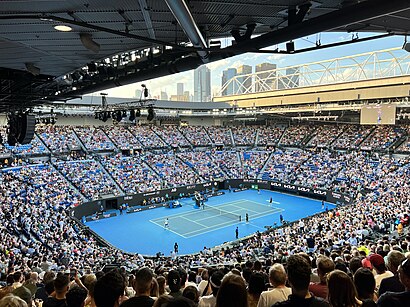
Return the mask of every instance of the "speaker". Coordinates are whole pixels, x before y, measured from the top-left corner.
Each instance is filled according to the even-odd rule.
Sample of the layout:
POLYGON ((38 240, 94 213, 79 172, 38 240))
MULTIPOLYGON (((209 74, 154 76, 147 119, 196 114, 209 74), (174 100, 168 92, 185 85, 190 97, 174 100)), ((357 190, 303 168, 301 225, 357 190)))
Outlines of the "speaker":
POLYGON ((25 113, 20 113, 16 114, 10 114, 8 124, 8 132, 7 141, 10 146, 15 146, 17 143, 22 144, 29 144, 34 137, 35 125, 36 121, 34 115, 30 115, 25 113))
POLYGON ((410 52, 410 43, 406 42, 405 42, 402 48, 403 49, 408 52, 410 52))
POLYGON ((18 140, 20 144, 29 144, 32 140, 34 136, 35 130, 36 120, 34 115, 23 114, 22 123, 22 127, 18 140))

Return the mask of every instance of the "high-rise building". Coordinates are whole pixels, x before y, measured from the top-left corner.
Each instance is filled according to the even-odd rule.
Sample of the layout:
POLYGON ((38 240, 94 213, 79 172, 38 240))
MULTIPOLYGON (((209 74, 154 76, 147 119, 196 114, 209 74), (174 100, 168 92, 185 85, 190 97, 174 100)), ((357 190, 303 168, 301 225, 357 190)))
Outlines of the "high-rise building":
POLYGON ((252 92, 252 76, 248 74, 252 74, 252 66, 246 65, 242 65, 237 68, 238 84, 240 85, 237 91, 237 94, 252 92), (244 77, 239 77, 242 76, 244 77))
POLYGON ((210 69, 209 69, 204 65, 201 66, 194 70, 194 101, 199 102, 207 102, 211 100, 211 76, 210 69))
POLYGON ((224 96, 231 95, 235 94, 236 90, 237 86, 236 88, 235 82, 228 82, 236 76, 237 70, 234 68, 229 68, 223 71, 222 79, 222 83, 221 85, 223 90, 222 91, 222 95, 224 96))
POLYGON ((285 75, 278 78, 278 89, 287 89, 292 88, 299 87, 299 83, 300 67, 291 67, 286 69, 285 74, 285 75))
POLYGON ((177 83, 177 96, 183 96, 184 94, 184 83, 177 83))
POLYGON ((161 94, 160 99, 163 100, 168 100, 168 96, 167 92, 163 91, 161 91, 161 94))
POLYGON ((276 89, 276 71, 275 71, 277 67, 276 64, 268 63, 260 63, 262 64, 257 64, 255 67, 255 92, 259 92, 272 90, 276 89))

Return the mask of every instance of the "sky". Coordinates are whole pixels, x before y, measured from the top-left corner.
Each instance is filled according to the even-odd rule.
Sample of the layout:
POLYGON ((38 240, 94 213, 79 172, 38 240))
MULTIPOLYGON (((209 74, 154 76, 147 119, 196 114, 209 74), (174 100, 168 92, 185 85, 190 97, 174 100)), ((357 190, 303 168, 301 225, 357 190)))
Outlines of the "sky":
MULTIPOLYGON (((248 53, 206 64, 211 71, 211 76, 212 96, 216 95, 220 92, 222 71, 228 68, 237 67, 244 64, 252 66, 266 62, 276 64, 278 68, 309 63, 368 52, 393 48, 403 46, 404 40, 404 36, 392 36, 386 38, 351 44, 296 54, 272 54, 248 53)), ((109 97, 135 98, 135 91, 141 89, 141 84, 145 83, 150 91, 151 97, 160 96, 161 91, 167 92, 168 96, 176 94, 177 88, 176 83, 180 82, 184 83, 184 90, 189 91, 193 96, 193 90, 194 70, 189 71, 149 80, 128 85, 105 90, 109 97)), ((314 35, 304 37, 294 41, 296 50, 304 48, 314 47, 319 39, 322 45, 338 42, 350 40, 352 36, 362 38, 375 34, 358 33, 321 33, 314 35)), ((264 49, 273 49, 286 50, 285 43, 279 45, 275 45, 264 49)), ((222 39, 222 46, 226 45, 231 39, 222 39)), ((99 92, 91 95, 99 96, 99 92)))

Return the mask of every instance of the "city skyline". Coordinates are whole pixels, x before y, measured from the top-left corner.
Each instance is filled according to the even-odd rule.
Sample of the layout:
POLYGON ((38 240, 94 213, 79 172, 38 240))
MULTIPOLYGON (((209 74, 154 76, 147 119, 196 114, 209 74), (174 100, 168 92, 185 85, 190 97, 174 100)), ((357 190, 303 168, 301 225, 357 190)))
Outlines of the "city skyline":
MULTIPOLYGON (((292 54, 282 54, 248 53, 236 56, 204 65, 210 70, 211 78, 211 96, 219 96, 221 88, 221 80, 223 75, 223 71, 229 68, 237 68, 245 64, 254 67, 258 64, 265 63, 277 64, 277 68, 283 68, 340 57, 397 47, 402 47, 404 40, 403 36, 393 36, 382 39, 373 40, 349 45, 318 50, 304 53, 292 54)), ((179 83, 184 83, 184 89, 194 94, 194 70, 191 71, 183 72, 125 86, 107 89, 108 97, 139 98, 135 96, 135 91, 140 88, 141 83, 145 83, 150 91, 151 97, 157 98, 161 98, 161 92, 166 92, 168 96, 176 93, 177 86, 175 80, 179 83)), ((346 41, 351 39, 352 34, 346 33, 320 33, 320 39, 322 44, 338 41, 346 41)), ((308 48, 315 44, 314 40, 318 38, 317 34, 294 41, 296 49, 308 48)), ((278 48, 282 50, 286 48, 285 43, 270 47, 271 50, 278 48)), ((359 37, 365 37, 371 35, 361 33, 359 37)), ((91 95, 99 96, 99 92, 91 95)))

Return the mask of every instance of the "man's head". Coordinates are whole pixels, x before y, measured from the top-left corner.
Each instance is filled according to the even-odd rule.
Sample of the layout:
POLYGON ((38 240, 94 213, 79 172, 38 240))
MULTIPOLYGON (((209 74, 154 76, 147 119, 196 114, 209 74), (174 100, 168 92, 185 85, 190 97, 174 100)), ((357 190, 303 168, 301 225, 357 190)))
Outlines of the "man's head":
POLYGON ((69 289, 69 278, 67 275, 63 274, 58 274, 56 278, 53 283, 54 287, 54 290, 58 296, 59 295, 64 296, 67 292, 69 289))
POLYGON ((211 276, 209 282, 211 286, 212 292, 212 293, 216 298, 219 289, 221 285, 222 280, 224 276, 223 272, 219 270, 216 270, 211 276))
POLYGON ((387 256, 387 266, 390 271, 395 274, 396 273, 398 268, 401 263, 405 258, 404 254, 398 251, 394 250, 393 250, 389 252, 387 256))
POLYGON ((23 286, 16 288, 12 293, 14 295, 19 297, 26 302, 28 306, 31 306, 32 304, 32 294, 29 289, 23 286))
POLYGON ((86 290, 82 287, 75 286, 68 291, 66 295, 66 299, 67 307, 84 307, 86 296, 87 298, 87 290, 86 290))
POLYGON ((384 260, 382 256, 378 254, 373 254, 369 256, 369 260, 374 268, 378 274, 384 273, 386 270, 386 266, 384 260))
POLYGON ((333 261, 328 257, 324 256, 322 256, 317 259, 317 272, 321 282, 326 282, 326 276, 335 269, 335 265, 333 261))
POLYGON ((173 292, 177 292, 180 290, 181 286, 181 278, 179 272, 176 270, 171 270, 168 274, 167 279, 167 283, 172 293, 173 292))
POLYGON ((403 284, 407 291, 410 291, 410 258, 406 258, 405 261, 404 259, 398 269, 398 273, 400 282, 403 284))
POLYGON ((294 292, 307 292, 309 287, 311 271, 311 266, 303 256, 299 255, 291 255, 287 261, 287 265, 288 279, 290 284, 292 288, 292 292, 295 294, 294 292))
POLYGON ((146 267, 145 267, 138 270, 135 275, 134 287, 137 296, 145 295, 149 296, 152 285, 153 277, 153 275, 150 269, 146 267))
POLYGON ((272 265, 269 271, 269 280, 272 285, 272 286, 277 287, 285 284, 287 277, 285 269, 282 264, 277 263, 273 265, 272 265))
POLYGON ((94 289, 94 299, 97 307, 114 307, 119 306, 120 302, 120 298, 124 295, 125 287, 125 279, 118 270, 113 270, 103 275, 100 279, 97 280, 94 289))

